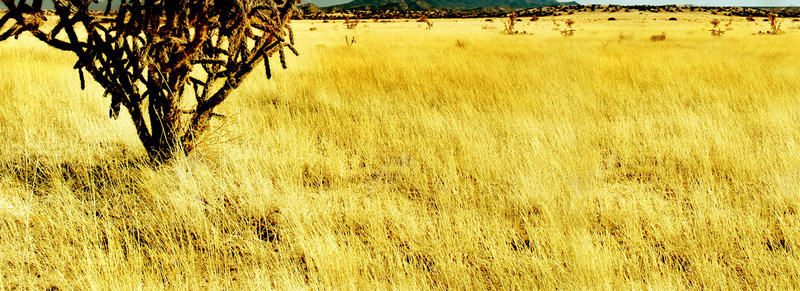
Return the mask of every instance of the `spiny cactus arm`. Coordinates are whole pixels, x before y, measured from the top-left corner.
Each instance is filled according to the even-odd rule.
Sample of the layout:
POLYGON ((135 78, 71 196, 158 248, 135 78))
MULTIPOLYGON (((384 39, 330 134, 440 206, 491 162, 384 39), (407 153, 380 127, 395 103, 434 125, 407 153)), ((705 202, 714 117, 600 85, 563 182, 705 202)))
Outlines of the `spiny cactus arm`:
MULTIPOLYGON (((122 102, 130 113, 138 134, 141 140, 149 140, 150 136, 140 105, 136 101, 141 99, 137 87, 131 81, 129 76, 116 80, 111 76, 106 74, 105 67, 110 65, 110 56, 119 56, 119 48, 115 51, 110 44, 111 37, 107 28, 102 25, 102 21, 88 15, 88 6, 92 1, 80 0, 76 1, 58 0, 54 1, 56 13, 60 18, 57 24, 51 31, 47 32, 40 29, 41 24, 46 20, 41 9, 42 0, 34 0, 29 6, 24 0, 17 5, 14 0, 1 0, 10 9, 0 20, 0 29, 9 21, 16 22, 5 32, 0 33, 0 40, 4 40, 11 36, 16 36, 27 31, 41 41, 55 48, 76 53, 79 59, 75 66, 79 73, 82 88, 86 85, 83 73, 84 68, 105 89, 107 94, 112 95, 112 100, 117 100, 115 111, 113 103, 110 115, 117 116, 119 111, 118 107, 122 102), (74 28, 76 24, 83 24, 89 35, 83 39, 79 38, 74 28), (58 34, 63 31, 67 34, 67 41, 57 38, 58 34)), ((129 47, 125 46, 129 55, 133 53, 129 47)), ((124 69, 117 64, 116 69, 120 70, 124 69)))
MULTIPOLYGON (((0 20, 0 29, 11 20, 15 23, 5 32, 0 33, 0 41, 4 40, 12 36, 18 37, 23 32, 29 32, 42 41, 52 46, 63 50, 76 51, 80 49, 79 41, 71 26, 70 17, 64 17, 63 9, 64 1, 55 1, 56 8, 61 18, 55 28, 49 33, 40 30, 40 26, 47 20, 42 9, 42 0, 35 0, 30 5, 24 0, 17 4, 12 0, 3 0, 3 3, 8 7, 8 11, 0 20), (67 29, 70 39, 70 43, 54 38, 62 29, 67 29)), ((88 1, 84 6, 88 9, 88 1)), ((66 10, 68 16, 70 10, 66 10)))
MULTIPOLYGON (((233 59, 239 59, 243 61, 238 62, 228 61, 226 68, 226 73, 224 77, 226 81, 220 89, 208 99, 204 100, 198 106, 197 114, 202 114, 207 111, 211 110, 226 99, 229 91, 238 87, 243 79, 251 72, 257 64, 276 51, 280 51, 285 40, 282 36, 283 32, 280 28, 283 22, 287 21, 290 16, 291 9, 293 4, 291 1, 287 1, 281 9, 275 9, 280 16, 276 18, 277 23, 266 26, 263 24, 254 23, 253 27, 257 28, 263 32, 261 36, 252 35, 256 45, 250 50, 241 50, 233 59)), ((274 22, 269 17, 260 19, 265 23, 274 22)), ((292 46, 291 50, 296 53, 296 51, 292 46)), ((207 80, 207 82, 212 82, 217 80, 207 80)))
POLYGON ((10 20, 11 20, 11 13, 6 13, 1 17, 0 18, 0 28, 2 28, 5 24, 6 23, 10 20))
MULTIPOLYGON (((214 50, 207 49, 206 53, 214 57, 225 54, 229 61, 223 65, 207 63, 202 65, 208 76, 205 82, 196 79, 191 82, 196 86, 195 90, 198 103, 190 122, 189 126, 182 138, 183 143, 189 145, 193 144, 199 133, 208 129, 210 117, 214 115, 214 109, 228 97, 231 91, 237 88, 245 77, 249 75, 263 59, 267 77, 271 77, 271 72, 268 60, 269 56, 276 52, 283 56, 283 48, 286 40, 283 36, 288 34, 289 38, 288 46, 293 53, 298 54, 293 45, 294 41, 291 29, 285 24, 293 13, 294 0, 287 0, 279 6, 257 6, 250 10, 248 19, 250 25, 244 33, 254 44, 251 49, 247 47, 247 41, 237 42, 229 46, 227 50, 214 50), (211 84, 221 79, 226 80, 216 92, 210 93, 211 84), (236 47, 240 42, 243 47, 236 47)), ((285 58, 281 57, 281 63, 285 69, 285 58)), ((222 41, 220 36, 218 42, 222 41)), ((223 31, 220 35, 226 34, 223 31)))
POLYGON ((112 0, 107 0, 108 2, 106 8, 104 12, 104 15, 109 15, 111 11, 112 7, 114 1, 112 0))
POLYGON ((1 0, 7 6, 8 11, 0 20, 0 30, 9 21, 13 19, 14 23, 7 31, 0 33, 0 41, 5 40, 12 36, 17 37, 23 32, 39 26, 44 20, 44 16, 41 10, 41 3, 38 3, 39 8, 37 9, 27 4, 26 1, 22 1, 17 5, 14 0, 1 0))

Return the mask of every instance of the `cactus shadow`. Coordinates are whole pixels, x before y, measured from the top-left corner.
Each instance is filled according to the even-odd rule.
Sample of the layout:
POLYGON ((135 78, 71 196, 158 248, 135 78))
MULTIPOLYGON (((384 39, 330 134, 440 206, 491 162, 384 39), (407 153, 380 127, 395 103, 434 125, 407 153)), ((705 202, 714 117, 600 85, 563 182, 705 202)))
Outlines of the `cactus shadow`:
POLYGON ((43 196, 62 191, 70 191, 79 197, 95 199, 110 195, 114 196, 128 192, 137 192, 140 187, 140 179, 142 170, 154 167, 148 156, 126 154, 125 148, 107 149, 108 154, 88 161, 60 159, 46 155, 19 155, 0 158, 0 187, 8 187, 9 183, 18 187, 22 187, 37 196, 43 196))

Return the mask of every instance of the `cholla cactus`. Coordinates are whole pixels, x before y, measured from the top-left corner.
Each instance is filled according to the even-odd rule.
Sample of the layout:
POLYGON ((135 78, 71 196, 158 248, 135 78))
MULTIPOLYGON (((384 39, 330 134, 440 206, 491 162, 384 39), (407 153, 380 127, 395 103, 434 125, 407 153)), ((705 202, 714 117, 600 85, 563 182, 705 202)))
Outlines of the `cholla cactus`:
POLYGON ((713 27, 710 31, 713 37, 714 36, 721 36, 726 32, 719 27, 720 21, 719 19, 714 19, 709 22, 713 25, 713 27))
POLYGON ((575 29, 572 28, 572 25, 576 22, 572 19, 566 19, 564 21, 567 27, 564 30, 560 31, 561 34, 565 36, 570 36, 574 35, 575 29))
POLYGON ((232 90, 236 89, 261 61, 265 61, 267 78, 272 77, 268 58, 277 53, 285 69, 284 49, 288 49, 296 54, 292 31, 287 24, 294 11, 295 0, 109 0, 105 17, 89 13, 89 5, 99 0, 54 0, 58 20, 56 26, 48 30, 43 24, 46 19, 41 0, 1 0, 9 10, 0 20, 0 30, 8 21, 14 24, 0 34, 0 41, 28 32, 40 40, 57 49, 72 52, 78 57, 75 67, 84 86, 84 70, 105 89, 105 94, 111 96, 110 117, 118 118, 122 106, 129 112, 140 139, 150 156, 156 161, 167 161, 177 153, 188 153, 198 144, 198 140, 209 127, 216 107, 227 98, 232 90), (186 89, 194 93, 196 104, 187 109, 181 101, 186 89), (109 16, 113 2, 121 4, 114 18, 109 16), (202 70, 198 78, 189 76, 196 66, 202 70))
POLYGON ((359 20, 358 19, 352 20, 348 17, 345 17, 345 19, 344 24, 347 29, 355 29, 357 26, 359 22, 359 20))
POLYGON ((782 23, 782 21, 778 21, 777 15, 774 13, 770 13, 769 12, 768 17, 770 24, 770 29, 769 34, 779 34, 781 31, 780 27, 782 23))
POLYGON ((516 13, 511 13, 507 22, 503 20, 505 27, 506 28, 502 31, 507 34, 516 34, 518 33, 515 29, 514 27, 518 17, 516 13))

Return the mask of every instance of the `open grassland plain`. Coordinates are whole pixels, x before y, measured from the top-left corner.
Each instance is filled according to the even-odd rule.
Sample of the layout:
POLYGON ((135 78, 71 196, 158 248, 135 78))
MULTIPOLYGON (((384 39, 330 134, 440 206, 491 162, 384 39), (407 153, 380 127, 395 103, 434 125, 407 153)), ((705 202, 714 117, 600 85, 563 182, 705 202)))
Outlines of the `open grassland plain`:
POLYGON ((752 35, 768 29, 767 22, 723 18, 723 37, 710 36, 712 14, 572 14, 575 36, 561 37, 564 17, 518 22, 516 29, 528 35, 502 35, 502 20, 433 20, 433 30, 417 22, 363 22, 354 30, 345 29, 341 22, 294 21, 299 57, 287 57, 289 70, 275 70, 272 81, 254 73, 220 110, 219 126, 191 156, 158 169, 149 165, 128 117, 107 119, 108 102, 99 86, 91 84, 81 92, 72 55, 48 48, 27 36, 0 45, 0 289, 90 290, 237 289, 392 289, 409 290, 558 289, 763 290, 800 288, 800 40, 800 31, 787 19, 783 35, 752 35), (650 36, 664 33, 664 41, 651 41, 650 36))

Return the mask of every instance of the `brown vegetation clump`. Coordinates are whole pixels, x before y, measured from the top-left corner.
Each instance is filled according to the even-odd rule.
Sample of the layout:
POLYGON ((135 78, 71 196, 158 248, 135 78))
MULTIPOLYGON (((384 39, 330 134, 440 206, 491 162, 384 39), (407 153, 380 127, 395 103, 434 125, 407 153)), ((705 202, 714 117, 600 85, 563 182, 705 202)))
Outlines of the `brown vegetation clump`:
POLYGON ((783 21, 779 21, 777 14, 771 13, 770 12, 765 20, 764 18, 764 22, 769 22, 770 24, 770 28, 769 30, 765 32, 763 31, 759 31, 758 34, 775 35, 781 34, 785 33, 781 30, 781 25, 783 21))
POLYGON ((664 32, 661 33, 663 34, 656 35, 652 35, 650 38, 650 40, 655 42, 656 41, 664 41, 666 38, 666 33, 664 32))
POLYGON ((502 33, 511 34, 518 34, 519 32, 515 30, 515 24, 517 20, 518 17, 516 13, 512 13, 508 15, 508 21, 503 21, 505 28, 502 33))
POLYGON ((426 15, 424 15, 418 19, 417 22, 424 23, 426 24, 426 30, 431 30, 433 26, 433 22, 429 20, 428 16, 426 15))
POLYGON ((352 20, 348 17, 346 17, 344 21, 344 24, 347 29, 356 29, 360 21, 359 20, 359 19, 352 20))
POLYGON ((572 26, 575 22, 575 20, 571 19, 566 19, 564 21, 567 27, 563 30, 559 32, 564 36, 572 36, 576 30, 572 28, 572 26))
POLYGON ((634 36, 633 34, 629 34, 619 33, 618 37, 618 41, 620 42, 625 41, 632 40, 634 36))
POLYGON ((710 31, 712 36, 721 36, 726 32, 719 27, 720 21, 719 19, 714 19, 709 22, 713 25, 713 27, 710 31))
POLYGON ((777 34, 781 33, 781 29, 780 27, 782 23, 782 21, 778 21, 778 16, 774 13, 769 13, 768 17, 770 24, 770 29, 769 34, 777 34))

